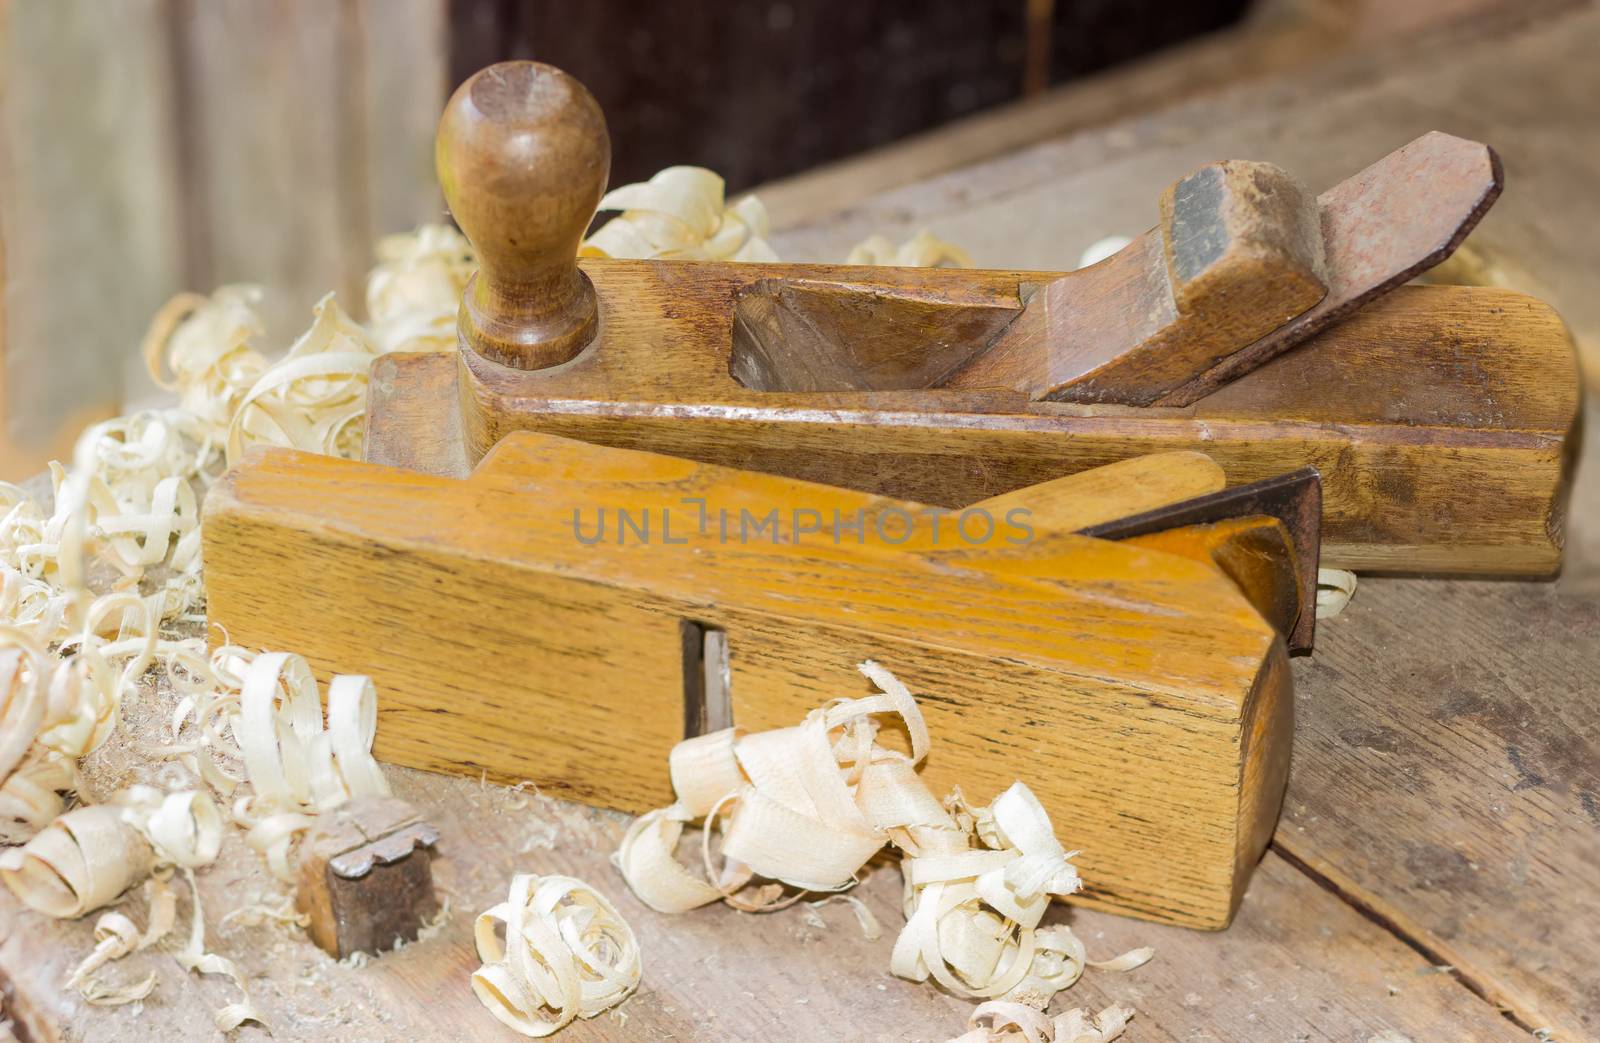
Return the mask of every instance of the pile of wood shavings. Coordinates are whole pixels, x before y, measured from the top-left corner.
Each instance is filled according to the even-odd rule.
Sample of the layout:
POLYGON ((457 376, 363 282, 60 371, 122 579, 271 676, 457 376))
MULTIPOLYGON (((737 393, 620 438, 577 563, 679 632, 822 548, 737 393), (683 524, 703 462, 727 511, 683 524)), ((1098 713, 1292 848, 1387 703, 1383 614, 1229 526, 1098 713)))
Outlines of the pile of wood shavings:
POLYGON ((476 950, 484 965, 472 974, 472 988, 482 1003, 500 1021, 523 1035, 538 1037, 550 1035, 578 1017, 591 1018, 621 1003, 637 988, 643 972, 639 946, 633 932, 607 899, 583 882, 572 877, 517 874, 511 881, 508 900, 479 915, 475 928, 476 950))
MULTIPOLYGON (((887 844, 901 851, 907 921, 890 956, 892 973, 914 981, 934 980, 953 995, 1000 1000, 1000 1006, 980 1006, 983 1020, 1005 1018, 1031 1038, 1053 1023, 1037 1013, 1078 980, 1087 965, 1125 971, 1146 963, 1153 951, 1144 948, 1103 963, 1088 962, 1082 941, 1066 926, 1039 927, 1053 896, 1067 896, 1080 888, 1078 875, 1040 803, 1023 783, 1016 783, 986 807, 972 808, 957 791, 941 803, 916 774, 931 741, 915 697, 887 670, 870 660, 859 667, 881 694, 833 701, 808 715, 799 726, 751 734, 734 727, 678 743, 668 761, 677 803, 637 818, 625 835, 614 860, 635 895, 660 912, 681 913, 719 900, 748 913, 785 908, 810 892, 840 892, 854 885, 864 865, 887 844), (686 823, 703 821, 700 848, 703 876, 680 864, 674 856, 686 823), (910 739, 909 755, 878 744, 879 716, 897 717, 910 739), (712 838, 720 837, 720 866, 712 851, 712 838)), ((1104 1040, 1118 1035, 1130 1012, 1105 1017, 1104 1040)), ((1091 1022, 1072 1022, 1074 1040, 1095 1028, 1091 1022)))
MULTIPOLYGON (((327 729, 310 671, 298 657, 226 648, 209 655, 203 637, 182 631, 201 619, 198 501, 226 461, 261 441, 347 456, 357 455, 367 369, 378 352, 365 330, 325 297, 309 330, 274 364, 255 347, 263 331, 250 288, 228 287, 210 297, 182 294, 158 313, 145 340, 144 353, 156 380, 178 393, 181 405, 98 423, 79 438, 71 469, 52 463, 49 499, 18 486, 0 484, 0 611, 0 822, 0 839, 19 846, 0 854, 0 875, 23 902, 50 915, 75 918, 108 903, 151 874, 149 927, 141 931, 121 912, 101 917, 95 950, 68 980, 95 1004, 134 1002, 149 994, 155 978, 123 987, 102 986, 91 974, 108 962, 151 946, 171 928, 173 901, 165 883, 176 867, 189 881, 193 908, 189 943, 174 954, 180 966, 245 982, 232 961, 204 950, 204 918, 192 872, 217 858, 222 821, 208 793, 182 788, 193 780, 225 799, 245 780, 253 791, 234 802, 229 814, 280 877, 288 876, 288 847, 315 815, 358 793, 387 792, 383 777, 370 757, 376 694, 364 679, 335 680, 327 729), (170 762, 166 789, 94 786, 79 772, 81 761, 103 747, 155 669, 181 697, 162 742, 143 746, 150 759, 170 762)), ((424 293, 413 321, 391 288, 449 282, 461 251, 450 235, 423 231, 414 250, 396 250, 372 275, 394 328, 429 329, 441 290, 424 293), (429 243, 450 262, 430 263, 429 243)), ((247 995, 217 1013, 221 1029, 258 1019, 247 995)))

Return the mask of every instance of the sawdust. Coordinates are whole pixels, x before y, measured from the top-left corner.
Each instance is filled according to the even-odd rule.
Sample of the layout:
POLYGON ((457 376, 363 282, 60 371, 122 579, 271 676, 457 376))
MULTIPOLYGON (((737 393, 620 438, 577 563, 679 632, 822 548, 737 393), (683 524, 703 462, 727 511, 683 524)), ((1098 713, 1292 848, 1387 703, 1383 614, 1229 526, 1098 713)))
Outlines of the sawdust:
MULTIPOLYGON (((532 866, 519 850, 528 836, 541 838, 535 852, 607 850, 620 839, 622 817, 493 784, 385 768, 395 795, 421 809, 443 835, 435 868, 436 885, 446 896, 441 918, 401 951, 377 958, 378 965, 392 960, 426 966, 441 959, 458 960, 471 949, 471 918, 458 913, 461 908, 485 908, 502 897, 507 878, 532 866), (453 847, 482 832, 486 821, 505 831, 503 858, 451 858, 453 847)), ((207 910, 230 910, 229 915, 212 914, 212 950, 235 961, 250 984, 255 1005, 272 1024, 333 1032, 348 1026, 399 1023, 368 985, 361 967, 341 964, 321 951, 282 912, 287 898, 259 856, 244 844, 242 831, 229 826, 218 860, 196 877, 207 910)), ((139 699, 126 701, 119 727, 102 747, 84 759, 85 792, 98 796, 141 783, 177 790, 199 784, 177 761, 152 761, 145 752, 168 742, 167 723, 179 697, 159 670, 152 669, 141 681, 139 699)), ((156 974, 156 994, 170 999, 136 1014, 132 1006, 113 1012, 84 1009, 72 1022, 84 1028, 84 1038, 112 1041, 155 1038, 149 1019, 175 1014, 171 998, 186 993, 197 1003, 218 1007, 234 999, 225 983, 187 976, 161 947, 125 957, 118 972, 129 979, 156 974)), ((47 924, 31 915, 20 929, 49 937, 48 947, 75 958, 93 948, 93 918, 47 924)), ((135 888, 112 906, 137 922, 146 922, 150 909, 140 889, 135 888)), ((236 1039, 268 1039, 267 1031, 247 1025, 233 1033, 236 1039)), ((173 628, 174 637, 198 636, 205 631, 200 623, 173 628)), ((180 923, 188 918, 188 897, 180 896, 180 923)))

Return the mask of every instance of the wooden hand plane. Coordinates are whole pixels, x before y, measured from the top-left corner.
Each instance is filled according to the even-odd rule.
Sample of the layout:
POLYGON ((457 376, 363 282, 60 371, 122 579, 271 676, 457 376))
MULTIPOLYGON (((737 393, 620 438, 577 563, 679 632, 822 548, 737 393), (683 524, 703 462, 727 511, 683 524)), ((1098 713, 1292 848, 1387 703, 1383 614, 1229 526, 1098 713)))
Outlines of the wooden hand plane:
POLYGON ((1324 556, 1331 565, 1369 570, 1549 574, 1559 567, 1572 435, 1580 405, 1575 357, 1565 325, 1540 301, 1502 289, 1399 285, 1453 251, 1501 190, 1501 165, 1488 147, 1433 132, 1316 197, 1273 165, 1233 161, 1211 164, 1180 179, 1161 197, 1159 226, 1104 263, 1073 273, 583 259, 575 255, 608 178, 609 150, 602 113, 582 85, 547 65, 497 64, 467 81, 447 105, 436 151, 445 196, 482 265, 463 300, 457 356, 389 356, 376 365, 369 403, 368 460, 444 475, 463 475, 510 431, 535 430, 623 448, 641 448, 952 508, 1131 455, 1202 448, 1238 479, 1256 480, 1308 465, 1321 471, 1326 501, 1324 556))
POLYGON ((375 754, 389 762, 510 782, 529 779, 554 795, 636 813, 672 802, 667 755, 680 739, 733 725, 756 729, 793 725, 827 699, 866 693, 855 665, 868 657, 885 664, 919 696, 934 741, 924 776, 938 794, 956 785, 981 803, 1021 778, 1039 795, 1066 843, 1082 850, 1086 902, 1142 917, 1209 929, 1227 925, 1276 821, 1287 772, 1294 710, 1287 647, 1307 647, 1313 626, 1319 489, 1314 471, 1226 490, 1222 469, 1202 453, 1176 452, 1126 460, 946 512, 908 501, 526 431, 502 438, 465 480, 278 449, 255 452, 209 490, 203 528, 208 613, 235 643, 301 651, 320 673, 368 674, 381 692, 375 754))

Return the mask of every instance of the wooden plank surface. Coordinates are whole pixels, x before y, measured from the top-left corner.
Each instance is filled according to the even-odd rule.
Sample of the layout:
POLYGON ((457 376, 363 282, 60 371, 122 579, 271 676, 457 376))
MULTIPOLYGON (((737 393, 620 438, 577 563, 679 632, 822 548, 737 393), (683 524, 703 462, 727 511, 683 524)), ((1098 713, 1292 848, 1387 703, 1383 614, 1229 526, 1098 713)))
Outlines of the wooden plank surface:
MULTIPOLYGON (((243 844, 230 842, 220 863, 200 876, 212 948, 239 961, 276 1039, 517 1039, 484 1011, 470 992, 472 918, 502 898, 513 872, 568 873, 588 880, 613 899, 639 935, 645 966, 644 984, 622 1011, 564 1029, 562 1040, 759 1040, 787 1033, 803 1039, 941 1041, 960 1031, 971 1004, 888 974, 889 951, 899 924, 900 873, 892 866, 875 866, 858 892, 884 927, 882 938, 866 941, 849 909, 836 903, 817 911, 826 927, 818 927, 802 907, 758 917, 718 907, 669 918, 635 901, 608 862, 626 818, 539 798, 526 807, 502 787, 388 767, 397 794, 423 808, 442 834, 438 877, 453 893, 451 914, 442 933, 358 969, 336 963, 295 932, 277 926, 218 926, 225 911, 282 893, 243 844)), ((1059 1002, 1083 1004, 1129 1003, 1139 1010, 1129 1043, 1207 1040, 1516 1040, 1521 1034, 1449 976, 1277 857, 1269 855, 1253 882, 1236 925, 1221 935, 1154 926, 1085 910, 1058 910, 1099 959, 1146 943, 1158 949, 1154 963, 1125 974, 1093 971, 1059 1002)), ((159 990, 141 1008, 92 1008, 58 987, 73 963, 92 947, 90 919, 56 924, 19 910, 10 892, 0 892, 0 923, 11 927, 0 944, 0 973, 66 1027, 64 1038, 109 1042, 211 1038, 209 1011, 237 996, 225 980, 187 977, 164 952, 139 953, 106 971, 121 980, 156 971, 159 990)), ((108 783, 129 771, 128 757, 114 749, 97 758, 94 777, 108 783)), ((265 1040, 266 1032, 248 1025, 234 1039, 265 1040)), ((125 902, 129 914, 143 923, 143 900, 125 902)), ((187 899, 180 903, 180 929, 187 923, 187 899)))
POLYGON ((1600 949, 1600 875, 1600 674, 1600 430, 1591 411, 1585 463, 1574 498, 1567 570, 1559 582, 1547 584, 1365 580, 1345 614, 1319 626, 1317 655, 1297 664, 1297 738, 1288 800, 1274 845, 1395 926, 1530 1028, 1549 1028, 1560 1041, 1600 1038, 1600 979, 1592 959, 1600 949))

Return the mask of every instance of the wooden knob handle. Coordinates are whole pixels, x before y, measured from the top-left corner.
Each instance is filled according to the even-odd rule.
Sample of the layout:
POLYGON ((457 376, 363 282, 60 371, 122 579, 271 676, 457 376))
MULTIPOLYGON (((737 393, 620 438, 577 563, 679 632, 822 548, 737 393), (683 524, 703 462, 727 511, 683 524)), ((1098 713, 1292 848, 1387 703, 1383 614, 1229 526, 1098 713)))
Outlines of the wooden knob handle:
POLYGON ((519 369, 540 369, 574 358, 595 336, 599 319, 594 288, 575 263, 580 243, 607 184, 611 152, 604 117, 594 97, 575 79, 550 65, 516 60, 483 68, 459 87, 445 108, 436 139, 436 168, 449 209, 475 249, 481 267, 465 289, 459 320, 460 342, 484 357, 519 369))

